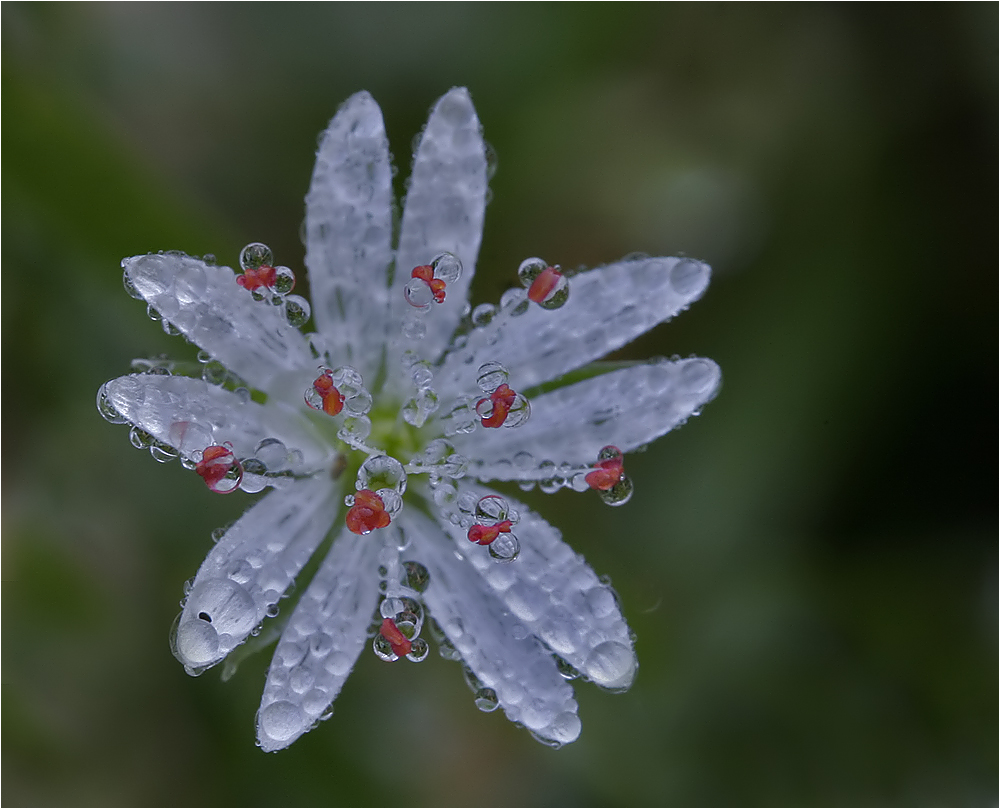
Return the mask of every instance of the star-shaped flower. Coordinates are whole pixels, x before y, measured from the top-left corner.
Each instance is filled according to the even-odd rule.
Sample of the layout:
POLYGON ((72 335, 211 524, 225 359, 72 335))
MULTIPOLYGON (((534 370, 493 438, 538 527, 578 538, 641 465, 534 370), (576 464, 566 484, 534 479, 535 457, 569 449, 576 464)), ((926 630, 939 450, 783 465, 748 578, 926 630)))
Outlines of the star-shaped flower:
POLYGON ((582 730, 570 681, 578 676, 614 692, 629 688, 637 668, 632 639, 614 593, 544 519, 517 501, 484 485, 488 481, 517 481, 522 489, 593 491, 611 506, 625 503, 633 492, 623 456, 677 426, 716 394, 721 376, 714 362, 698 358, 605 366, 588 364, 680 311, 704 293, 709 267, 689 258, 631 257, 588 272, 570 273, 539 259, 525 259, 499 306, 466 304, 482 232, 489 169, 480 125, 466 89, 453 89, 435 105, 416 152, 397 247, 392 249, 392 169, 380 108, 366 92, 345 102, 323 136, 307 200, 306 255, 316 333, 302 335, 311 305, 291 292, 296 278, 261 244, 248 245, 240 255, 240 272, 179 253, 148 254, 123 260, 125 286, 169 332, 182 334, 201 349, 199 369, 161 360, 136 360, 136 373, 107 382, 98 393, 98 408, 111 422, 132 424, 130 439, 162 461, 177 457, 215 492, 270 490, 219 538, 192 581, 172 635, 174 653, 192 675, 218 663, 274 616, 294 579, 325 540, 330 549, 283 624, 257 718, 258 743, 266 750, 283 749, 325 717, 365 645, 384 660, 423 660, 433 635, 443 656, 462 662, 478 708, 503 711, 553 747, 575 740, 582 730))

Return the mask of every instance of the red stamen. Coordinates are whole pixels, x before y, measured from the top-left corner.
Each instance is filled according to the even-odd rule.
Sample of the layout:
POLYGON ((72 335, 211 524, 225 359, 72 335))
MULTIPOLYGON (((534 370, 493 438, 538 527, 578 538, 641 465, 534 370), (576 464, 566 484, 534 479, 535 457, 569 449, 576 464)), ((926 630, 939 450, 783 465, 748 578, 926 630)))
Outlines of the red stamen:
POLYGON ((414 268, 411 272, 411 277, 420 279, 426 282, 430 288, 436 302, 440 304, 444 302, 446 295, 445 291, 446 285, 445 281, 433 278, 433 269, 432 265, 422 265, 414 268))
MULTIPOLYGON (((506 420, 510 410, 516 400, 517 394, 504 382, 487 397, 492 403, 492 410, 489 416, 481 418, 482 426, 489 428, 499 428, 506 420)), ((477 403, 477 410, 482 403, 488 400, 486 396, 477 403)))
POLYGON ((366 489, 357 492, 354 497, 354 503, 349 510, 346 516, 346 523, 349 530, 356 534, 365 535, 376 529, 387 527, 390 523, 390 516, 385 509, 383 499, 374 492, 366 489))
POLYGON ((616 447, 608 447, 607 449, 614 450, 618 455, 597 462, 593 471, 585 475, 585 480, 592 489, 603 491, 607 491, 613 488, 624 476, 623 457, 616 447))
POLYGON ((248 290, 252 291, 262 287, 272 288, 276 281, 276 276, 277 272, 275 267, 268 265, 262 265, 258 268, 248 267, 243 274, 236 277, 237 283, 242 287, 248 290))
POLYGON ((553 267, 549 266, 538 275, 532 283, 528 291, 528 298, 532 301, 538 303, 542 303, 552 292, 559 283, 563 276, 560 272, 553 267))
POLYGON ((196 473, 203 478, 206 484, 213 492, 226 494, 234 491, 238 487, 242 477, 242 468, 239 478, 232 482, 232 488, 218 486, 226 477, 234 466, 240 468, 239 464, 230 448, 226 446, 214 445, 206 448, 202 454, 202 458, 197 464, 195 468, 196 473))
POLYGON ((505 520, 493 526, 487 526, 476 524, 470 527, 467 538, 471 541, 485 546, 490 544, 497 539, 500 533, 510 533, 513 523, 509 520, 505 520))
POLYGON ((412 643, 398 628, 392 619, 385 618, 380 629, 380 633, 389 643, 395 656, 402 657, 410 653, 412 648, 412 643))
POLYGON ((330 371, 326 371, 313 382, 313 388, 322 400, 322 410, 329 415, 334 416, 338 415, 343 408, 345 398, 334 385, 330 371))

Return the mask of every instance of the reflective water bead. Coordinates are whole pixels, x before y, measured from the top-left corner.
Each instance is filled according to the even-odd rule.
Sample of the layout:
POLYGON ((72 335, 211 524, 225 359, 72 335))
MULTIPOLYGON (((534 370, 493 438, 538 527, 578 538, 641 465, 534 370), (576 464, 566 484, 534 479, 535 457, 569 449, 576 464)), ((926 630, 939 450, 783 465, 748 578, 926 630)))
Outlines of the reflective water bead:
POLYGON ((242 249, 239 256, 239 264, 242 270, 252 269, 256 269, 264 265, 271 265, 273 262, 273 254, 270 248, 266 244, 255 242, 245 245, 242 249))
POLYGON ((256 458, 249 458, 241 461, 244 473, 240 486, 244 492, 251 494, 257 493, 261 491, 267 486, 268 482, 266 475, 267 469, 266 465, 256 458))
POLYGON ((472 310, 471 317, 473 324, 478 327, 483 327, 491 322, 496 312, 495 308, 492 304, 484 303, 477 306, 472 310))
POLYGON ((263 463, 269 471, 277 471, 285 467, 288 459, 288 450, 284 443, 275 438, 266 438, 259 443, 256 448, 254 457, 263 463))
POLYGON ((429 644, 422 638, 417 637, 411 641, 411 648, 410 652, 406 654, 406 658, 412 662, 421 662, 427 658, 430 650, 429 644))
POLYGON ((373 639, 373 650, 380 659, 387 662, 393 662, 398 660, 398 656, 393 651, 390 641, 379 632, 373 639))
POLYGON ((385 599, 381 602, 379 610, 382 618, 392 618, 406 609, 402 599, 395 597, 390 597, 385 599))
POLYGON ((675 264, 670 273, 671 284, 678 293, 685 296, 692 294, 707 282, 708 270, 707 266, 701 262, 693 259, 682 259, 675 264))
POLYGON ((233 453, 231 445, 211 445, 205 449, 195 471, 205 482, 209 489, 214 492, 224 494, 233 492, 239 487, 243 474, 242 466, 233 453))
POLYGON ((517 558, 520 548, 519 542, 514 534, 510 533, 504 533, 489 545, 489 554, 497 561, 506 563, 512 562, 517 558))
POLYGON ((479 498, 470 492, 465 492, 458 498, 458 506, 461 511, 467 514, 471 514, 475 512, 479 498))
POLYGON ((479 499, 476 504, 474 514, 477 523, 481 525, 494 525, 508 518, 509 505, 505 499, 497 495, 487 495, 479 499))
POLYGON ((430 387, 433 381, 433 373, 426 361, 421 361, 415 364, 411 370, 411 377, 416 387, 420 390, 430 387))
POLYGON ((311 312, 310 304, 303 297, 295 295, 289 295, 284 299, 285 315, 287 322, 292 326, 296 328, 303 326, 309 319, 311 312))
POLYGON ((363 386, 363 378, 359 371, 352 366, 345 365, 336 367, 331 373, 334 383, 339 387, 355 389, 363 386))
POLYGON ((475 694, 475 705, 480 711, 487 712, 495 711, 499 705, 499 700, 494 689, 485 687, 478 690, 475 694))
POLYGON ((112 404, 106 390, 106 384, 100 387, 97 394, 96 403, 98 411, 104 419, 113 424, 123 424, 128 423, 128 420, 118 412, 112 404))
POLYGON ((381 498, 385 510, 391 519, 396 517, 402 509, 403 502, 401 497, 394 489, 386 488, 382 488, 377 490, 376 494, 381 498))
POLYGON ((402 564, 403 574, 403 583, 411 589, 419 593, 424 592, 429 584, 430 576, 426 567, 420 563, 415 561, 404 561, 402 564))
POLYGON ((386 617, 382 623, 379 632, 380 636, 384 638, 389 643, 392 653, 398 657, 404 656, 410 653, 412 649, 412 643, 399 629, 392 619, 386 617))
POLYGON ((127 270, 123 274, 123 283, 125 290, 130 297, 137 300, 145 300, 142 294, 134 285, 127 270))
POLYGON ((528 291, 528 299, 547 309, 555 309, 564 305, 568 298, 569 292, 568 278, 555 267, 546 267, 533 281, 528 291))
POLYGON ((461 260, 455 255, 449 252, 444 252, 434 257, 430 264, 433 271, 433 277, 442 281, 446 284, 452 284, 459 280, 462 274, 463 268, 461 260))
POLYGON ((277 266, 275 270, 274 278, 271 286, 274 292, 283 296, 291 292, 295 285, 296 279, 294 273, 289 267, 283 266, 277 266))
POLYGON ((337 434, 338 438, 355 448, 365 440, 371 432, 372 426, 371 420, 367 416, 345 417, 345 419, 337 434))
POLYGON ((525 289, 530 288, 535 280, 549 267, 548 263, 542 259, 537 257, 531 257, 522 261, 518 268, 517 273, 520 282, 525 289))
POLYGON ((276 282, 276 268, 267 264, 255 268, 247 268, 243 274, 235 276, 238 285, 252 293, 255 300, 264 300, 270 297, 270 292, 276 282))
POLYGON ((225 366, 220 362, 216 360, 209 360, 204 365, 202 369, 202 379, 206 382, 213 385, 223 385, 226 381, 228 377, 228 372, 225 366))
POLYGON ((406 339, 416 341, 421 340, 426 336, 427 330, 427 326, 425 322, 419 319, 411 317, 404 320, 401 330, 403 335, 406 339))
POLYGON ((154 441, 149 448, 150 454, 153 459, 160 463, 166 463, 177 458, 179 454, 175 448, 169 445, 159 441, 154 441))
POLYGON ((508 412, 507 417, 503 422, 503 426, 509 428, 514 428, 518 427, 526 422, 530 416, 530 404, 527 399, 521 394, 516 394, 514 401, 511 405, 508 412))
POLYGON ((382 498, 373 491, 365 489, 357 492, 347 513, 345 521, 349 531, 359 535, 366 535, 374 530, 388 526, 391 522, 390 515, 386 510, 382 498))
POLYGON ((514 455, 513 462, 514 466, 519 470, 526 471, 534 467, 534 458, 529 451, 520 451, 514 455))
POLYGON ((515 287, 507 290, 501 295, 500 304, 500 309, 513 317, 521 316, 529 310, 529 303, 527 293, 524 289, 515 287))
POLYGON ((634 484, 628 476, 624 476, 608 490, 601 490, 599 493, 603 502, 611 506, 620 506, 626 504, 632 497, 634 490, 634 484))
POLYGON ((516 400, 517 396, 516 392, 505 383, 503 383, 487 397, 479 399, 475 406, 476 413, 480 418, 482 426, 488 428, 498 428, 504 424, 510 411, 516 400))
POLYGON ((404 296, 407 302, 413 307, 421 311, 427 311, 435 300, 433 291, 428 283, 423 278, 415 277, 409 280, 404 288, 404 296))
POLYGON ((149 433, 134 425, 129 432, 129 440, 133 447, 140 449, 148 449, 155 441, 155 437, 149 433))
POLYGON ((594 470, 587 474, 585 478, 587 485, 591 488, 601 491, 609 491, 624 478, 623 455, 617 447, 610 445, 602 448, 599 452, 594 470))
POLYGON ((366 459, 358 471, 356 489, 373 489, 390 488, 401 495, 406 492, 407 476, 401 463, 393 457, 385 455, 373 455, 366 459))
POLYGON ((313 382, 312 386, 305 391, 304 401, 310 408, 324 412, 332 416, 338 415, 344 407, 345 397, 334 383, 333 372, 328 369, 322 369, 321 373, 313 382))
POLYGON ((482 391, 488 394, 493 392, 503 384, 508 382, 509 374, 506 368, 500 363, 495 361, 491 361, 480 366, 477 373, 477 383, 482 391))

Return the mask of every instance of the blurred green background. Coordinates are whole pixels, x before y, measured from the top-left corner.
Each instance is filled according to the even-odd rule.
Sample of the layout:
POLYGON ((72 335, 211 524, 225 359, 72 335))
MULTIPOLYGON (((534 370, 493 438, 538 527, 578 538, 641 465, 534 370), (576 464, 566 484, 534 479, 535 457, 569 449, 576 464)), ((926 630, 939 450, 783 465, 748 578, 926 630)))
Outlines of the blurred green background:
POLYGON ((2 4, 3 416, 3 804, 268 804, 997 805, 996 307, 997 293, 997 5, 911 5, 408 5, 8 4, 2 4), (716 269, 703 301, 621 352, 624 357, 700 353, 721 363, 725 386, 702 416, 628 461, 638 492, 622 511, 570 493, 529 497, 616 587, 637 640, 641 671, 626 696, 577 687, 585 732, 577 743, 553 752, 495 714, 478 712, 454 662, 388 666, 365 654, 336 704, 334 718, 281 754, 265 755, 254 746, 254 721, 269 655, 257 655, 224 685, 217 669, 191 680, 169 653, 167 635, 182 589, 210 546, 209 531, 239 516, 250 497, 217 498, 177 464, 161 466, 129 446, 126 428, 105 424, 93 407, 97 387, 142 355, 193 358, 194 348, 163 333, 121 289, 120 258, 163 248, 215 254, 231 265, 245 242, 267 241, 282 262, 301 269, 300 223, 318 134, 346 96, 367 88, 382 106, 403 190, 412 142, 434 100, 453 85, 468 85, 499 161, 474 290, 475 301, 496 301, 524 256, 593 266, 635 251, 702 256, 716 269))

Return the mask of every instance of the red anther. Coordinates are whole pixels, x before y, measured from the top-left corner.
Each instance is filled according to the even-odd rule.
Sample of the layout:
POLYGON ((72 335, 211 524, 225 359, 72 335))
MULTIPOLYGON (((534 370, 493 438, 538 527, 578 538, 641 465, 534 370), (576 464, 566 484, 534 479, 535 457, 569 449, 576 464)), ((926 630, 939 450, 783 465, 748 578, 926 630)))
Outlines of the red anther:
MULTIPOLYGON (((517 394, 504 382, 487 397, 492 403, 492 410, 489 416, 481 418, 482 426, 489 428, 499 428, 506 420, 510 410, 516 400, 517 394)), ((484 398, 477 403, 477 408, 488 399, 484 398)))
POLYGON ((343 408, 345 398, 334 385, 332 378, 331 372, 326 371, 317 378, 313 383, 313 387, 316 392, 322 399, 322 410, 329 415, 334 416, 338 415, 343 408))
POLYGON ((276 281, 277 272, 275 267, 268 265, 262 265, 258 268, 249 268, 245 269, 243 274, 236 277, 237 283, 242 287, 248 290, 252 291, 262 287, 272 288, 276 281))
POLYGON ((563 276, 558 270, 553 267, 549 266, 536 277, 529 288, 527 295, 530 300, 537 303, 541 303, 548 297, 558 284, 563 276))
POLYGON ((380 629, 380 633, 389 643, 394 654, 398 657, 402 657, 410 653, 412 648, 412 643, 398 628, 392 619, 385 618, 380 629))
POLYGON ((354 496, 354 503, 348 511, 346 518, 346 523, 349 530, 356 534, 365 535, 376 529, 387 527, 390 523, 390 516, 384 507, 384 503, 381 497, 374 492, 366 489, 357 492, 354 496))
POLYGON ((445 299, 446 295, 445 291, 446 285, 445 281, 433 278, 433 269, 432 265, 422 265, 414 268, 411 272, 411 277, 420 279, 424 281, 428 284, 437 303, 443 303, 445 299))
POLYGON ((595 464, 595 470, 585 475, 585 480, 592 490, 609 491, 624 477, 623 458, 620 453, 616 457, 600 460, 595 464))
POLYGON ((485 546, 490 544, 497 539, 500 533, 510 533, 513 523, 509 520, 505 520, 493 526, 487 526, 476 524, 470 527, 467 538, 471 541, 485 546))
POLYGON ((230 489, 224 487, 219 489, 219 484, 227 475, 234 466, 238 466, 238 462, 230 448, 226 446, 214 445, 206 448, 202 454, 202 458, 197 464, 195 470, 198 475, 202 477, 208 487, 213 491, 219 493, 228 493, 238 488, 238 482, 230 489))

